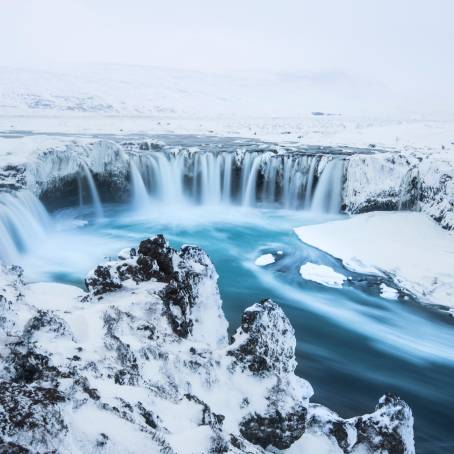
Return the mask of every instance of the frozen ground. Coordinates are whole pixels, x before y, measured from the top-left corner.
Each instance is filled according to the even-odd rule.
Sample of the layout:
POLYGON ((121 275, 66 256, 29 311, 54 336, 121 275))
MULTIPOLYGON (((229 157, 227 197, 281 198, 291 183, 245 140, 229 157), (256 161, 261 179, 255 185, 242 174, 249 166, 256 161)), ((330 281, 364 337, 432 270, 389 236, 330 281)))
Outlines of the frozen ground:
POLYGON ((61 66, 39 70, 0 67, 0 131, 25 130, 40 132, 85 133, 194 133, 241 136, 311 144, 363 146, 374 145, 398 150, 415 149, 437 151, 454 150, 454 113, 447 111, 436 115, 419 110, 414 99, 399 97, 388 87, 346 74, 332 72, 287 74, 279 73, 206 73, 145 66, 97 65, 91 67, 61 66))
POLYGON ((301 240, 342 260, 345 266, 352 271, 373 274, 383 273, 392 277, 398 286, 411 293, 424 302, 449 307, 452 312, 454 308, 454 233, 443 230, 427 216, 421 213, 399 212, 374 212, 355 216, 349 219, 316 225, 299 227, 295 231, 301 240))

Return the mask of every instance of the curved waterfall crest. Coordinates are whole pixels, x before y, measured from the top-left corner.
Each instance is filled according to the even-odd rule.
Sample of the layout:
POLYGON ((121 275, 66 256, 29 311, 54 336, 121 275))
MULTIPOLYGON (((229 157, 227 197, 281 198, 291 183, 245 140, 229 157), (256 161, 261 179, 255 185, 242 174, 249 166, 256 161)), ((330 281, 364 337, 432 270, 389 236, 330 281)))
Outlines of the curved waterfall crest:
MULTIPOLYGON (((92 206, 97 220, 103 218, 102 184, 111 176, 108 163, 114 163, 117 173, 113 174, 118 184, 126 188, 121 190, 130 194, 131 208, 135 210, 147 210, 155 203, 162 203, 168 206, 182 206, 193 204, 210 206, 229 205, 294 209, 309 209, 320 212, 337 213, 341 207, 344 175, 344 159, 340 156, 300 153, 280 153, 276 151, 238 148, 229 151, 221 150, 205 150, 197 147, 164 149, 157 146, 151 149, 131 149, 108 143, 98 147, 98 152, 104 156, 105 162, 100 156, 94 157, 93 149, 88 146, 81 147, 77 159, 65 164, 65 158, 53 156, 43 167, 28 172, 28 176, 34 175, 34 184, 30 185, 39 195, 40 179, 55 171, 52 181, 62 175, 71 183, 68 190, 73 190, 72 200, 79 206, 92 206)), ((0 260, 7 263, 13 263, 17 256, 30 248, 33 242, 42 237, 50 223, 48 215, 42 203, 30 190, 0 194, 0 260)), ((109 188, 107 194, 115 197, 116 186, 113 190, 109 188)), ((68 150, 64 150, 63 157, 68 158, 68 150)))
POLYGON ((194 149, 183 149, 168 151, 157 151, 132 157, 134 164, 130 177, 134 206, 141 206, 143 201, 138 200, 138 193, 142 199, 146 193, 149 198, 168 204, 176 205, 189 202, 206 205, 233 204, 249 207, 261 206, 280 207, 291 209, 310 209, 320 181, 324 182, 324 194, 328 191, 331 196, 323 196, 316 205, 317 209, 324 212, 335 213, 340 212, 344 174, 343 158, 339 157, 297 154, 281 154, 269 152, 239 150, 232 152, 217 152, 194 149))

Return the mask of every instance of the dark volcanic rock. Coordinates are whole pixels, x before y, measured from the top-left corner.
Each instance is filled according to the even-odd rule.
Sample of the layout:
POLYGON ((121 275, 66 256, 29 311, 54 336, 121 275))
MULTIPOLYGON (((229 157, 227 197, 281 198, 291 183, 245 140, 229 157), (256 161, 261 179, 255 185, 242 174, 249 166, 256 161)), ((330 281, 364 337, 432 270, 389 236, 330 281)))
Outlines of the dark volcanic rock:
POLYGON ((114 274, 112 274, 110 266, 97 266, 91 275, 86 278, 85 282, 87 289, 91 291, 95 295, 101 295, 121 288, 122 285, 114 274))
POLYGON ((121 254, 129 257, 95 268, 86 279, 86 286, 93 295, 99 296, 122 288, 125 281, 131 280, 137 283, 153 280, 167 284, 158 295, 162 298, 164 307, 163 311, 174 333, 180 337, 185 338, 191 334, 194 322, 191 316, 191 310, 195 305, 199 295, 199 287, 205 279, 218 277, 207 254, 201 249, 195 246, 183 246, 179 252, 170 247, 162 235, 157 235, 156 237, 142 241, 137 251, 131 250, 130 254, 121 254))
POLYGON ((279 410, 269 413, 264 416, 255 414, 243 420, 240 426, 240 432, 243 437, 250 442, 265 448, 272 446, 279 449, 287 449, 297 440, 302 436, 305 430, 305 424, 307 409, 301 405, 294 410, 283 415, 279 410))
POLYGON ((234 337, 232 346, 227 354, 235 358, 233 368, 247 369, 253 373, 259 375, 271 373, 292 373, 296 367, 295 356, 295 347, 296 343, 293 329, 288 319, 279 306, 270 300, 264 300, 247 309, 243 314, 241 324, 234 337))
POLYGON ((357 432, 357 444, 362 444, 368 446, 372 452, 394 454, 407 454, 410 452, 408 447, 413 438, 413 418, 411 410, 407 404, 397 396, 392 394, 385 394, 379 401, 374 413, 367 415, 361 416, 355 419, 355 425, 357 432))
MULTIPOLYGON (((2 438, 13 438, 19 435, 20 439, 37 450, 41 447, 58 446, 58 441, 68 431, 61 412, 60 404, 65 403, 65 398, 58 390, 51 388, 33 387, 23 384, 18 384, 7 381, 0 380, 0 434, 2 438)), ((27 452, 24 447, 13 444, 12 448, 17 449, 10 452, 27 452)))

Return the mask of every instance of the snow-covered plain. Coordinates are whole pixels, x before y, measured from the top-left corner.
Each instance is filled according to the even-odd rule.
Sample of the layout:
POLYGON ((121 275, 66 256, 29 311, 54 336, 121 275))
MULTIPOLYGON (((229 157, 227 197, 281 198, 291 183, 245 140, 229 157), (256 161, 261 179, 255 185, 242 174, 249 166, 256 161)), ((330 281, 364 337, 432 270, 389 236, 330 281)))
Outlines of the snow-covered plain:
POLYGON ((336 221, 318 225, 304 226, 294 229, 301 240, 342 260, 345 267, 351 270, 367 274, 385 274, 394 279, 395 283, 404 290, 413 294, 423 302, 445 306, 454 310, 454 233, 443 230, 427 216, 421 213, 399 212, 374 212, 354 216, 346 220, 336 221))

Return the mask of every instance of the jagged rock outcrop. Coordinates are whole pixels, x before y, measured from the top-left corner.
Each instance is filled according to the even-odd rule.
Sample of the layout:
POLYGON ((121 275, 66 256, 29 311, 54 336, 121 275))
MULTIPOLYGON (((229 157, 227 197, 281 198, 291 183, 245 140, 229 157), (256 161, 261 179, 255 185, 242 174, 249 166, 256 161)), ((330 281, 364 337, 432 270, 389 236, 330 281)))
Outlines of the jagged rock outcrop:
POLYGON ((350 419, 344 419, 325 407, 315 404, 310 404, 307 423, 307 430, 311 433, 323 434, 335 440, 344 453, 351 453, 358 449, 364 449, 368 452, 384 454, 406 454, 414 452, 414 448, 410 440, 413 438, 413 419, 410 407, 396 395, 386 394, 380 399, 373 413, 350 419))
POLYGON ((200 453, 260 454, 278 449, 285 452, 294 448, 305 454, 305 439, 311 436, 311 445, 331 446, 334 453, 349 453, 361 448, 380 453, 410 454, 414 452, 411 409, 401 400, 391 394, 381 399, 374 413, 346 421, 324 407, 310 403, 312 389, 309 383, 295 375, 295 339, 293 329, 281 308, 270 300, 264 300, 245 310, 240 327, 228 344, 227 327, 217 286, 217 274, 206 252, 194 246, 184 246, 178 251, 170 247, 162 235, 141 242, 137 249, 120 251, 119 259, 100 266, 87 276, 88 293, 60 284, 41 284, 29 291, 20 278, 20 269, 2 269, 0 273, 0 298, 2 310, 0 372, 0 448, 7 452, 116 452, 127 453, 150 452, 171 454, 200 453), (56 302, 49 311, 48 298, 56 302))
POLYGON ((282 309, 270 300, 264 300, 246 309, 242 316, 241 325, 234 336, 232 345, 227 354, 236 358, 232 364, 234 368, 239 367, 242 371, 247 370, 259 376, 274 373, 278 375, 288 374, 294 372, 296 366, 295 357, 295 350, 296 344, 293 327, 283 313, 282 309))

